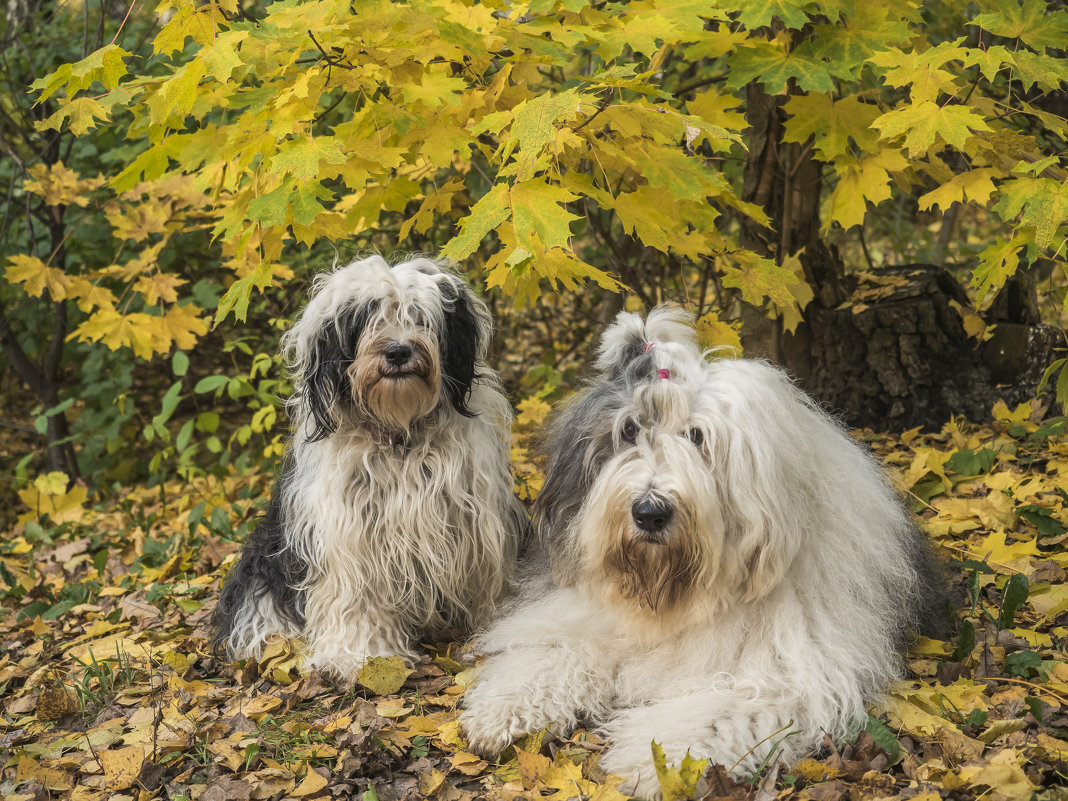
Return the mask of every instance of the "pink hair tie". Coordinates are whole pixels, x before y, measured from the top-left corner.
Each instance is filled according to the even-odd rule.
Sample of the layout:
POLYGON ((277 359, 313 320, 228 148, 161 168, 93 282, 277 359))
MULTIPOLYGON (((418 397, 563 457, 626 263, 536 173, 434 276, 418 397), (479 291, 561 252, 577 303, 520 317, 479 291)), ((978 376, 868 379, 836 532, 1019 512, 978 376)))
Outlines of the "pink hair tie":
POLYGON ((665 368, 658 369, 658 374, 660 379, 668 379, 670 375, 669 370, 665 368))
POLYGON ((653 347, 653 343, 651 342, 644 342, 643 345, 643 353, 648 351, 653 347))

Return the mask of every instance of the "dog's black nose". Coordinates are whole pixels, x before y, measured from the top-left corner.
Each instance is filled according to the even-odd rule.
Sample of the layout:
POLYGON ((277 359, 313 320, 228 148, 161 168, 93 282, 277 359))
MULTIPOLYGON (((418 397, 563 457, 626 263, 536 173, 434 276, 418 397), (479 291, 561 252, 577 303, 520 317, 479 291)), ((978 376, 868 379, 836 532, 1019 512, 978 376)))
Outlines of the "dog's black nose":
POLYGON ((632 516, 639 529, 651 533, 662 531, 670 523, 675 511, 670 505, 661 500, 647 499, 635 502, 632 506, 632 516))
POLYGON ((385 358, 390 365, 394 367, 401 367, 409 361, 412 355, 412 349, 408 344, 396 343, 389 346, 384 352, 385 358))

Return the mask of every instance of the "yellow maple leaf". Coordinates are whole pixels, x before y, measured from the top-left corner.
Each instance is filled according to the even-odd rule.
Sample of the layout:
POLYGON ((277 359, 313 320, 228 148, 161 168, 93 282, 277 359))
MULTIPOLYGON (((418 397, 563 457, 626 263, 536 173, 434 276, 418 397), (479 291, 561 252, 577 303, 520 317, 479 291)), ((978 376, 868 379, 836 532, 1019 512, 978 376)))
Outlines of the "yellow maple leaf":
POLYGON ((47 496, 60 496, 66 493, 69 482, 69 478, 65 473, 58 471, 53 471, 40 476, 34 481, 34 485, 41 494, 47 496))
POLYGON ((75 300, 80 310, 87 313, 96 308, 114 308, 115 298, 110 290, 94 283, 86 278, 79 276, 72 277, 66 291, 68 298, 75 300))
POLYGON ((985 561, 1000 572, 1028 572, 1030 568, 1030 560, 1040 554, 1034 539, 1009 543, 1005 531, 995 531, 968 546, 971 557, 985 561))
POLYGON ((874 707, 875 714, 886 714, 894 727, 925 738, 933 738, 942 743, 947 753, 956 759, 968 760, 976 758, 982 753, 984 747, 982 743, 963 734, 957 726, 950 721, 931 713, 914 703, 898 696, 892 696, 874 707))
POLYGON ((995 791, 995 798, 1004 798, 1016 801, 1029 801, 1037 788, 1031 783, 1021 764, 1027 760, 1022 754, 1011 748, 1006 748, 997 752, 984 764, 976 764, 964 765, 958 770, 958 774, 964 781, 973 786, 986 786, 995 791))
POLYGON ((51 206, 69 205, 77 205, 85 208, 91 200, 85 194, 104 185, 104 178, 99 176, 88 179, 80 179, 76 173, 61 162, 57 162, 49 166, 42 164, 33 165, 28 171, 32 178, 24 182, 23 189, 41 197, 51 206))
POLYGON ((47 265, 37 257, 19 254, 10 257, 10 263, 5 272, 5 277, 9 282, 22 284, 25 292, 32 297, 41 297, 46 290, 53 300, 64 300, 67 296, 67 288, 71 279, 62 270, 47 265))
POLYGON ((201 310, 195 305, 190 303, 170 307, 161 319, 162 331, 166 339, 166 347, 160 349, 162 353, 169 348, 172 341, 182 350, 191 349, 196 343, 198 338, 208 333, 208 323, 198 314, 201 310))
POLYGON ((172 274, 162 273, 156 273, 149 276, 142 276, 134 285, 134 290, 142 294, 149 305, 154 305, 160 302, 172 303, 178 301, 177 288, 187 282, 183 279, 172 274))
POLYGON ((715 312, 710 312, 697 320, 696 329, 699 343, 702 347, 719 350, 719 355, 728 357, 741 355, 743 349, 740 337, 740 321, 722 321, 715 312))
POLYGON ((992 411, 994 417, 997 421, 1013 425, 1018 425, 1028 423, 1034 411, 1031 401, 1026 401, 1017 405, 1014 410, 1009 410, 1004 400, 999 400, 994 405, 992 411))
POLYGON ((551 410, 551 406, 541 398, 533 397, 527 397, 517 405, 518 413, 515 420, 516 426, 537 426, 542 424, 551 410))
POLYGON ((19 497, 31 511, 19 517, 19 522, 23 523, 47 515, 52 522, 58 524, 79 521, 84 513, 84 504, 88 496, 86 488, 77 485, 66 492, 66 476, 60 472, 49 475, 62 476, 63 486, 60 492, 55 492, 56 487, 52 482, 46 482, 47 492, 42 492, 36 485, 18 491, 19 497))

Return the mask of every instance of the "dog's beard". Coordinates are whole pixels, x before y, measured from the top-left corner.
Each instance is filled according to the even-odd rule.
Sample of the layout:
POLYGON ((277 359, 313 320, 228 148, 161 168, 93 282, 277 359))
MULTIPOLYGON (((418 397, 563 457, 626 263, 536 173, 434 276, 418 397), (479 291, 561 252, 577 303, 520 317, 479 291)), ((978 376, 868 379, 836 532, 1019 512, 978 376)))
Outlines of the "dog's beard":
POLYGON ((413 351, 410 360, 400 367, 390 365, 383 352, 392 340, 377 340, 360 349, 348 371, 352 389, 352 397, 357 409, 384 427, 408 431, 416 421, 426 417, 437 407, 440 399, 441 372, 435 349, 430 344, 414 338, 407 341, 413 351))
POLYGON ((627 605, 657 616, 666 615, 681 607, 697 583, 702 571, 702 553, 685 511, 677 509, 677 518, 665 531, 650 535, 637 529, 632 522, 629 502, 617 504, 613 512, 595 523, 599 529, 599 568, 611 596, 627 605))

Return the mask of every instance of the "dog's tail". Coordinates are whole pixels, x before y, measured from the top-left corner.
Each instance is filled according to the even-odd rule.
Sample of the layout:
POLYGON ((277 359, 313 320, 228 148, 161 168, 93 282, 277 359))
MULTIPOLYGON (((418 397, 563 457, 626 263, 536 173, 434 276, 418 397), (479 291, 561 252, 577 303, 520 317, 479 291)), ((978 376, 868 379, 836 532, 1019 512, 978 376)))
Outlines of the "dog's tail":
POLYGON ((603 334, 595 363, 596 368, 612 379, 621 374, 637 359, 647 355, 652 361, 652 366, 664 378, 683 365, 701 361, 702 357, 697 343, 693 317, 682 308, 672 305, 662 305, 653 309, 644 320, 637 313, 621 312, 603 334))

